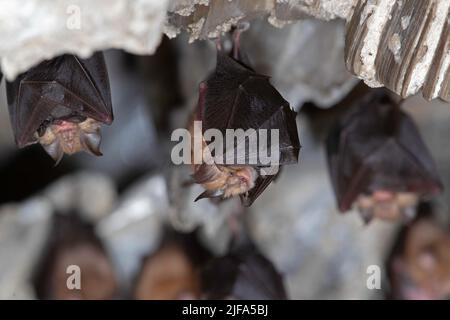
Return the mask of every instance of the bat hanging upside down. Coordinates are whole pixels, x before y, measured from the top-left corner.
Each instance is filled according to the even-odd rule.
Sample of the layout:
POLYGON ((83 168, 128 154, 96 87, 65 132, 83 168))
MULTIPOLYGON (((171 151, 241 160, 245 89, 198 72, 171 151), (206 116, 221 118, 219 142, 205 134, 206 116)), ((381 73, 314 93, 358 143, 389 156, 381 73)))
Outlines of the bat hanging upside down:
POLYGON ((7 82, 7 97, 11 121, 16 143, 20 149, 33 143, 40 143, 48 154, 58 163, 65 153, 73 154, 82 150, 97 156, 102 155, 99 149, 101 140, 100 129, 102 124, 111 124, 113 120, 111 97, 108 76, 104 58, 102 53, 95 53, 91 58, 81 59, 73 55, 65 55, 43 62, 20 75, 12 82, 7 82))
POLYGON ((366 224, 374 217, 387 220, 395 220, 401 218, 409 220, 414 217, 418 201, 440 193, 443 187, 438 175, 434 162, 412 119, 399 108, 401 107, 382 91, 378 91, 368 96, 339 120, 334 129, 330 132, 327 142, 327 152, 330 175, 340 211, 344 212, 350 209, 353 204, 357 206, 366 224))
MULTIPOLYGON (((201 122, 202 127, 200 144, 193 143, 192 154, 198 153, 211 155, 213 151, 209 148, 204 135, 206 130, 213 129, 218 130, 224 138, 228 130, 254 130, 261 140, 260 132, 264 129, 269 137, 273 130, 278 132, 278 141, 267 140, 262 143, 259 139, 258 151, 249 147, 244 152, 239 162, 236 157, 233 162, 193 163, 193 177, 195 182, 202 185, 206 190, 195 201, 204 198, 225 198, 240 196, 242 203, 246 206, 251 205, 254 201, 276 177, 280 166, 297 163, 300 147, 295 119, 296 113, 290 108, 289 104, 269 82, 269 77, 258 74, 247 64, 239 49, 240 29, 234 33, 234 46, 230 56, 218 46, 216 70, 208 79, 200 84, 198 104, 190 126, 191 137, 195 138, 194 122, 201 122), (261 149, 268 150, 275 150, 278 160, 274 166, 260 164, 258 156, 261 149), (268 167, 276 169, 269 172, 268 167), (276 143, 278 148, 274 149, 276 143)), ((250 144, 250 138, 246 137, 245 143, 234 142, 230 147, 220 149, 219 153, 235 152, 238 154, 242 147, 250 144)), ((213 149, 217 156, 219 149, 213 149)))
POLYGON ((393 255, 389 263, 389 276, 391 284, 391 294, 394 299, 420 300, 439 299, 448 299, 450 296, 450 235, 447 229, 443 227, 431 217, 424 217, 416 220, 410 225, 406 229, 402 236, 400 250, 393 255))

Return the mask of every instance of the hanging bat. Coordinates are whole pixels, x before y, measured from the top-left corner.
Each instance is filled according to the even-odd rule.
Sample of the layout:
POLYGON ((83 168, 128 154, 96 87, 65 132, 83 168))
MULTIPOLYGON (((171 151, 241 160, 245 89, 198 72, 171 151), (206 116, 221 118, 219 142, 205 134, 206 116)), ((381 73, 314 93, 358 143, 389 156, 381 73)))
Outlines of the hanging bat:
POLYGON ((450 296, 450 233, 430 217, 417 219, 405 228, 399 240, 401 244, 389 261, 388 267, 391 292, 392 298, 397 299, 418 300, 441 299, 448 299, 450 296))
POLYGON ((256 73, 253 69, 243 62, 244 58, 239 49, 239 31, 235 37, 234 47, 230 56, 218 47, 216 68, 213 74, 205 81, 200 84, 198 104, 190 127, 191 137, 196 135, 193 125, 194 121, 201 122, 202 126, 201 138, 202 144, 196 147, 193 142, 192 154, 213 154, 204 138, 205 132, 210 129, 217 129, 224 138, 228 130, 255 130, 259 145, 255 148, 250 147, 241 154, 242 149, 251 144, 251 137, 245 137, 245 143, 235 141, 227 148, 228 141, 218 148, 214 149, 216 160, 218 153, 225 158, 230 154, 235 155, 232 162, 210 163, 204 162, 193 165, 193 177, 195 182, 202 185, 206 190, 195 201, 204 198, 227 198, 240 195, 243 205, 250 206, 254 201, 276 177, 280 166, 297 163, 300 147, 295 119, 296 113, 290 108, 289 104, 269 82, 269 77, 256 73), (259 151, 270 150, 278 143, 276 150, 278 161, 273 165, 274 171, 270 172, 259 160, 259 151), (277 142, 267 138, 264 142, 259 134, 265 130, 268 132, 277 131, 280 136, 277 142))
POLYGON ((112 264, 99 238, 95 233, 93 226, 84 222, 74 214, 56 214, 54 218, 52 230, 46 249, 38 266, 35 276, 35 284, 39 298, 61 300, 68 299, 97 300, 107 300, 112 299, 116 296, 118 284, 112 264), (68 281, 70 276, 75 276, 78 271, 79 287, 76 287, 76 277, 72 277, 73 282, 68 281), (67 287, 70 282, 74 287, 67 287), (73 266, 79 267, 79 269, 73 268, 73 266))
POLYGON ((58 163, 65 153, 73 154, 82 150, 97 156, 102 155, 99 149, 101 140, 100 129, 102 124, 111 125, 113 118, 111 96, 107 71, 104 58, 102 53, 95 53, 91 58, 81 59, 74 55, 67 54, 41 63, 20 75, 12 82, 7 82, 7 97, 11 121, 16 143, 21 148, 36 143, 40 143, 48 154, 58 163))
POLYGON ((201 286, 200 281, 199 268, 211 255, 198 243, 195 233, 187 234, 180 234, 170 229, 166 229, 162 243, 156 251, 144 259, 139 273, 136 279, 133 291, 133 298, 140 300, 174 300, 199 299, 201 286))
POLYGON ((281 276, 270 261, 256 251, 254 247, 237 250, 223 257, 215 258, 208 263, 202 272, 202 293, 205 299, 227 299, 250 300, 283 300, 287 299, 286 293, 281 276))
POLYGON ((173 300, 198 299, 200 295, 200 282, 197 270, 188 256, 181 247, 175 244, 171 244, 161 248, 154 254, 145 260, 138 278, 136 287, 134 291, 134 298, 140 300, 173 300))
POLYGON ((400 109, 399 105, 381 90, 368 96, 340 119, 329 135, 327 142, 327 154, 329 171, 340 211, 345 213, 355 202, 366 224, 374 217, 390 220, 401 218, 409 219, 414 216, 417 202, 421 199, 435 195, 441 192, 443 188, 433 160, 412 119, 400 109))

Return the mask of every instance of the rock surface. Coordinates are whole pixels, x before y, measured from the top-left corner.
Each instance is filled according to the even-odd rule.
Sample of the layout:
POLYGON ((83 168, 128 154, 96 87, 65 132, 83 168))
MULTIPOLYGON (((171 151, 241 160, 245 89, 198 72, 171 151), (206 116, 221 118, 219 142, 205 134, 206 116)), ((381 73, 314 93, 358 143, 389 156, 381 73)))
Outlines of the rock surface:
POLYGON ((10 80, 14 79, 17 75, 43 60, 51 58, 64 53, 75 53, 81 57, 87 57, 97 50, 112 48, 121 48, 136 54, 153 54, 160 41, 166 16, 168 0, 101 0, 97 1, 83 0, 63 0, 59 1, 45 0, 28 0, 20 1, 0 0, 0 36, 1 40, 0 49, 1 68, 5 76, 10 80))

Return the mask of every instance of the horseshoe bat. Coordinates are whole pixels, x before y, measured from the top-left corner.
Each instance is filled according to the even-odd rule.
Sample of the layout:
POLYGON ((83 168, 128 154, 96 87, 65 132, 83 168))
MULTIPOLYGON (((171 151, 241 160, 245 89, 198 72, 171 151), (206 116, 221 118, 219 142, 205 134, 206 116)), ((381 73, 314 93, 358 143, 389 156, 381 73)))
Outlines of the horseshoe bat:
POLYGON ((253 248, 242 248, 223 257, 219 257, 212 260, 206 266, 202 272, 202 290, 203 294, 206 299, 228 299, 251 300, 284 300, 288 298, 281 277, 271 262, 259 253, 253 248))
POLYGON ((102 124, 111 125, 113 118, 111 96, 107 71, 104 58, 102 53, 95 53, 91 58, 81 59, 74 55, 67 54, 43 62, 20 75, 12 82, 6 82, 7 98, 11 122, 17 146, 21 148, 36 143, 40 143, 48 154, 58 163, 65 153, 72 154, 83 150, 97 156, 101 155, 99 148, 101 140, 100 129, 102 124))
POLYGON ((391 290, 390 294, 392 299, 422 300, 437 299, 448 299, 450 296, 450 234, 448 230, 431 217, 422 217, 415 220, 403 229, 395 248, 388 262, 388 272, 391 290))
POLYGON ((400 106, 382 91, 378 91, 373 94, 369 94, 348 111, 337 123, 330 133, 327 140, 327 152, 329 172, 337 200, 339 211, 344 212, 350 209, 353 203, 356 204, 366 224, 374 217, 390 220, 401 218, 409 219, 414 216, 416 204, 421 199, 433 196, 441 192, 443 188, 433 160, 412 119, 401 110, 400 106))
MULTIPOLYGON (((258 147, 245 149, 243 155, 238 153, 251 144, 251 137, 247 136, 240 142, 235 140, 232 144, 225 147, 225 142, 221 147, 214 149, 215 157, 219 154, 224 157, 230 154, 234 155, 233 161, 228 161, 209 163, 204 162, 193 165, 193 177, 195 182, 202 185, 206 190, 195 201, 204 198, 227 198, 240 195, 242 204, 249 207, 253 202, 267 187, 276 177, 280 166, 297 163, 300 146, 295 118, 297 114, 290 108, 289 104, 269 82, 269 77, 256 73, 248 64, 244 63, 245 57, 239 49, 239 31, 234 42, 234 46, 231 56, 218 47, 216 68, 212 75, 199 85, 199 99, 193 120, 202 123, 202 144, 200 149, 194 146, 192 153, 212 152, 205 140, 204 135, 207 130, 213 129, 218 130, 224 138, 230 129, 241 130, 248 132, 253 130, 253 137, 258 137, 258 147), (259 160, 260 151, 270 150, 278 142, 276 150, 278 161, 269 165, 275 171, 267 172, 267 166, 263 165, 259 160), (274 131, 278 132, 279 139, 272 141, 272 137, 265 141, 258 135, 266 129, 267 137, 274 131)), ((191 124, 191 136, 196 135, 194 131, 191 124)))
POLYGON ((62 214, 56 214, 53 219, 52 231, 46 247, 46 251, 39 262, 34 278, 34 282, 38 296, 42 299, 54 299, 58 300, 69 299, 94 300, 107 300, 115 298, 118 292, 118 283, 113 266, 101 241, 97 235, 92 225, 82 221, 73 211, 62 214), (76 269, 70 269, 70 266, 79 266, 80 286, 77 291, 68 287, 68 277, 77 273, 76 269))

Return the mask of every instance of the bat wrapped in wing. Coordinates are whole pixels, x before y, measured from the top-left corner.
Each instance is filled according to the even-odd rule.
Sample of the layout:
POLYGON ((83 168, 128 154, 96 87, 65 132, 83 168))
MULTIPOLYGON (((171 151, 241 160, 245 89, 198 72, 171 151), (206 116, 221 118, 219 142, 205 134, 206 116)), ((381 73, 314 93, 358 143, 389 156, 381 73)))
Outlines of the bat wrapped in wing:
POLYGON ((65 153, 70 154, 83 151, 96 155, 101 155, 99 148, 101 139, 100 132, 101 124, 112 124, 113 118, 111 96, 107 71, 104 58, 102 53, 95 53, 91 58, 81 59, 74 55, 67 54, 43 62, 20 75, 12 82, 7 82, 7 97, 11 122, 16 142, 19 148, 36 143, 40 143, 46 151, 55 161, 59 162, 65 153))
POLYGON ((204 298, 209 299, 228 299, 251 300, 284 300, 288 298, 283 284, 282 277, 268 259, 256 251, 254 247, 249 248, 242 248, 223 257, 219 257, 211 260, 202 271, 202 290, 204 298))
POLYGON ((433 160, 412 119, 400 109, 399 105, 395 102, 380 89, 381 91, 368 95, 339 120, 327 139, 327 151, 329 170, 340 211, 344 212, 349 210, 355 202, 364 220, 368 222, 374 217, 390 220, 401 218, 409 219, 414 217, 416 205, 420 199, 426 198, 440 193, 443 188, 433 160))
POLYGON ((198 104, 191 127, 191 136, 195 137, 194 122, 201 123, 201 145, 193 144, 193 157, 195 153, 204 154, 213 154, 214 161, 193 164, 195 182, 200 184, 207 190, 196 199, 217 197, 226 198, 239 195, 243 204, 248 207, 265 189, 277 175, 280 166, 297 163, 300 146, 295 118, 297 114, 290 108, 289 104, 269 82, 269 77, 257 73, 240 59, 239 43, 234 43, 233 56, 229 55, 222 50, 218 48, 216 69, 208 79, 200 84, 198 104), (206 143, 205 134, 210 129, 216 130, 225 140, 221 145, 214 141, 214 150, 206 143), (269 163, 261 161, 261 155, 270 153, 270 158, 276 160, 269 163), (239 132, 243 135, 237 138, 239 132), (230 132, 237 135, 233 137, 230 132), (272 136, 273 132, 278 135, 272 136))

